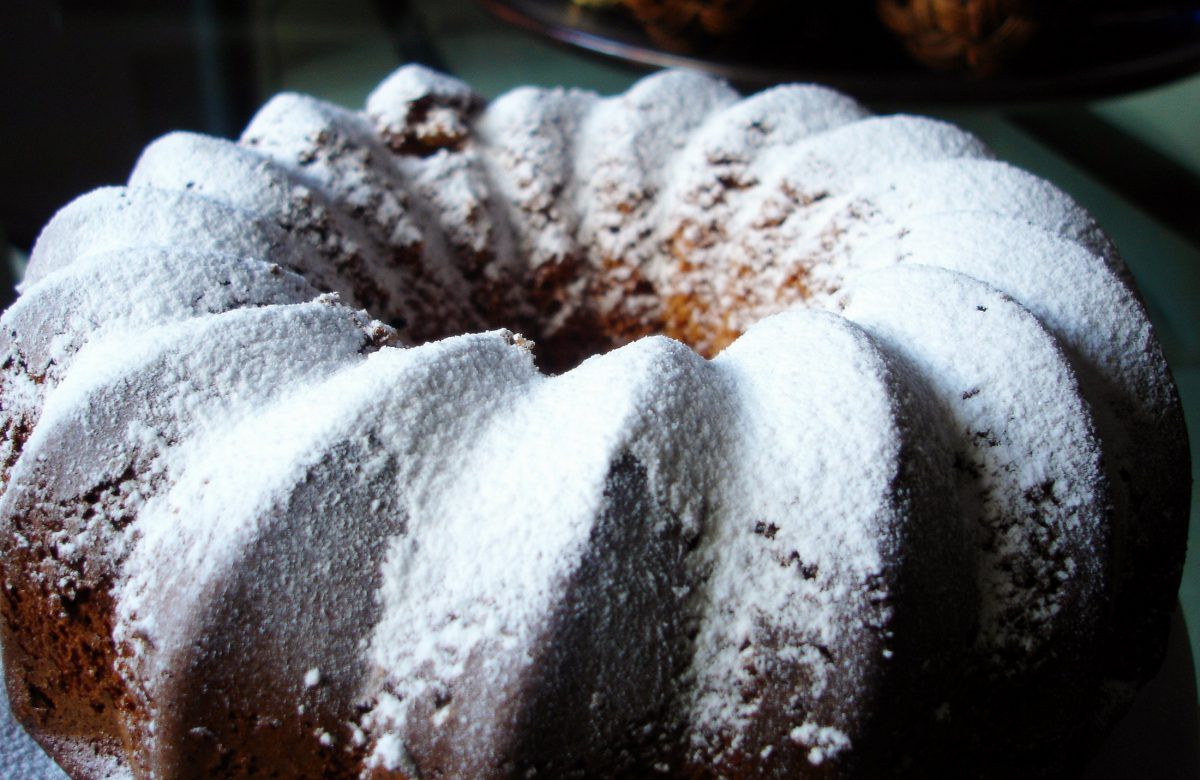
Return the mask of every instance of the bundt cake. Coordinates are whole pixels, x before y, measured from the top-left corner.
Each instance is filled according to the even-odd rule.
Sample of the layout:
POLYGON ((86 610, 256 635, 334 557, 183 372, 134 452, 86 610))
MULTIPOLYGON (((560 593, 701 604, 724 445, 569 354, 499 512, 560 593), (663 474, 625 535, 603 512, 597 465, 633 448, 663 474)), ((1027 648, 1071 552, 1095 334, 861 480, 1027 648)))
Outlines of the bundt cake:
POLYGON ((1142 305, 1112 245, 1085 211, 1049 184, 993 159, 977 139, 945 123, 911 116, 873 117, 851 99, 816 86, 783 86, 743 99, 721 82, 685 72, 658 73, 611 99, 576 90, 520 88, 488 103, 456 79, 410 65, 380 84, 361 114, 294 93, 271 99, 237 142, 173 132, 146 148, 125 186, 99 189, 67 205, 41 232, 18 300, 1 319, 3 663, 15 715, 73 777, 670 777, 1031 776, 1074 770, 1159 665, 1183 558, 1190 469, 1177 394, 1142 305))

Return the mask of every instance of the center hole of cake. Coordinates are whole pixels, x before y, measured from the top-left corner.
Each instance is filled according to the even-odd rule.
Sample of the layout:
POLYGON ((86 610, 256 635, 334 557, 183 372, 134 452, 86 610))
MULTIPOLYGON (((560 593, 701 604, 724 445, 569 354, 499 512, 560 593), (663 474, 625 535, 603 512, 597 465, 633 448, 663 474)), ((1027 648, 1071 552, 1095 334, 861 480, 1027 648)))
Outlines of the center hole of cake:
POLYGON ((802 288, 797 285, 788 301, 774 300, 765 308, 747 291, 732 296, 727 293, 734 285, 707 278, 673 259, 664 264, 673 271, 666 280, 649 281, 637 267, 616 261, 601 262, 570 260, 545 264, 528 272, 526 279, 468 277, 468 299, 455 305, 428 307, 423 316, 395 318, 406 341, 415 344, 479 330, 506 328, 533 342, 535 360, 542 371, 555 375, 570 370, 591 356, 600 355, 649 335, 663 335, 682 342, 709 359, 733 342, 752 322, 804 297, 802 288))

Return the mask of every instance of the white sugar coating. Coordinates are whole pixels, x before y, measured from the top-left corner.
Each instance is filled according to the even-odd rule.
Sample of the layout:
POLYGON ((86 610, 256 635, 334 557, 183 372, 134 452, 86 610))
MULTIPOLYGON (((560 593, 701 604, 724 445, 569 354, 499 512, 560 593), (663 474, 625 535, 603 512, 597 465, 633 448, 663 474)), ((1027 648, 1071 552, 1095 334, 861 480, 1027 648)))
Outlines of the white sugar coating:
POLYGON ((240 144, 268 157, 302 181, 348 209, 361 211, 384 235, 391 246, 415 245, 424 239, 423 230, 410 213, 411 205, 403 188, 392 187, 387 168, 379 166, 388 156, 385 146, 375 137, 366 119, 358 114, 312 97, 282 92, 260 108, 242 134, 240 144))
POLYGON ((578 215, 566 200, 575 175, 575 147, 583 119, 601 98, 593 93, 576 90, 552 90, 524 87, 507 93, 494 101, 480 118, 476 128, 479 140, 486 148, 484 162, 490 168, 500 201, 506 206, 509 220, 519 241, 519 254, 531 268, 561 263, 580 252, 575 236, 578 225, 578 215))
POLYGON ((221 253, 200 253, 184 247, 138 247, 90 255, 26 288, 20 299, 0 319, 8 352, 49 389, 69 370, 73 356, 83 344, 110 331, 142 329, 196 316, 255 306, 305 302, 319 294, 304 278, 265 261, 221 253), (54 328, 37 329, 37 322, 52 319, 54 328))
MULTIPOLYGON (((453 764, 470 776, 490 776, 512 729, 533 700, 586 725, 570 727, 595 739, 662 708, 674 686, 666 660, 679 651, 681 614, 695 578, 682 558, 687 539, 696 537, 707 510, 704 499, 714 489, 729 416, 713 369, 681 344, 660 338, 644 340, 589 361, 563 376, 526 383, 469 443, 451 476, 411 503, 408 533, 393 542, 383 572, 383 618, 372 639, 371 661, 386 682, 379 704, 366 721, 373 731, 403 733, 419 766, 437 748, 453 752, 453 764), (573 625, 583 604, 597 610, 595 624, 573 625), (664 458, 666 451, 690 453, 688 458, 664 458)), ((580 744, 573 760, 585 760, 589 748, 601 753, 603 745, 580 744)), ((375 756, 386 767, 395 757, 383 743, 375 756)))
POLYGON ((467 104, 477 102, 482 99, 465 81, 420 65, 410 65, 400 67, 375 87, 367 98, 366 110, 369 115, 387 123, 395 123, 399 130, 407 129, 407 108, 413 103, 424 98, 431 98, 441 104, 467 104))
POLYGON ((867 109, 849 97, 820 86, 792 84, 775 87, 728 105, 710 116, 691 136, 685 154, 703 153, 708 164, 718 166, 740 162, 749 162, 760 150, 791 145, 804 138, 868 117, 867 109))
MULTIPOLYGON (((378 618, 379 600, 370 598, 389 539, 411 527, 427 489, 451 478, 481 419, 498 411, 488 399, 504 399, 505 377, 514 388, 537 375, 529 355, 503 334, 479 334, 406 350, 388 349, 271 409, 190 453, 191 463, 169 493, 145 508, 141 537, 127 567, 130 580, 121 597, 119 635, 131 651, 130 674, 149 702, 205 693, 181 689, 172 671, 179 665, 217 664, 231 686, 253 700, 255 687, 242 685, 237 675, 255 673, 253 660, 228 659, 229 654, 270 652, 280 668, 269 673, 276 684, 297 694, 307 669, 320 668, 322 698, 340 692, 341 701, 316 700, 344 721, 354 716, 349 701, 365 683, 364 640, 378 618), (334 496, 321 487, 327 479, 337 479, 343 489, 334 496), (198 628, 214 641, 198 648, 191 638, 198 628), (275 626, 270 635, 259 635, 260 620, 275 626), (444 403, 450 392, 464 400, 462 405, 444 403), (297 575, 305 578, 305 587, 294 587, 297 575), (170 605, 191 605, 186 609, 164 609, 170 605)), ((187 726, 171 721, 174 710, 157 712, 159 734, 187 726)), ((321 723, 334 735, 350 734, 346 722, 321 723)))
POLYGON ((401 281, 385 286, 382 292, 399 297, 401 302, 394 311, 412 323, 433 318, 428 302, 433 301, 466 329, 482 328, 478 312, 468 305, 471 289, 447 244, 448 238, 439 226, 435 206, 419 198, 411 170, 405 170, 364 116, 310 97, 286 93, 274 97, 257 113, 243 133, 240 143, 270 158, 297 178, 356 215, 361 225, 390 251, 389 263, 401 274, 401 281))
MULTIPOLYGON (((414 250, 424 244, 436 245, 438 239, 414 211, 419 208, 408 195, 407 189, 387 163, 391 153, 374 134, 365 117, 339 107, 307 96, 284 93, 274 97, 258 111, 243 133, 239 143, 271 159, 302 181, 321 192, 329 199, 360 215, 366 228, 379 234, 383 244, 396 250, 414 250)), ((430 254, 432 260, 443 259, 438 254, 430 254)))
POLYGON ((183 246, 200 253, 219 252, 240 255, 293 267, 312 266, 296 260, 308 250, 274 226, 249 213, 197 195, 146 188, 105 187, 81 196, 60 210, 41 232, 31 254, 22 289, 83 256, 142 246, 183 246))
MULTIPOLYGON (((244 307, 305 301, 317 295, 304 279, 265 262, 219 254, 199 254, 187 249, 141 247, 87 256, 30 286, 0 320, 0 357, 13 367, 0 378, 0 427, 32 430, 47 393, 66 375, 78 350, 88 341, 124 331, 143 329, 184 319, 244 307), (53 327, 39 327, 42 322, 53 322, 53 327)), ((14 462, 19 443, 6 436, 0 449, 5 465, 14 462)))
POLYGON ((882 172, 866 173, 856 184, 861 196, 896 220, 952 211, 986 211, 998 216, 1024 219, 1065 238, 1077 241, 1106 259, 1114 256, 1111 243, 1088 213, 1063 192, 1046 181, 1006 163, 989 160, 957 160, 904 165, 882 172))
MULTIPOLYGON (((976 138, 950 125, 925 118, 901 116, 869 118, 853 121, 851 113, 838 113, 839 125, 831 117, 806 137, 786 122, 789 117, 773 117, 778 129, 735 155, 705 146, 699 135, 676 160, 668 194, 659 206, 669 221, 682 220, 701 225, 717 224, 739 204, 746 203, 738 209, 761 222, 753 233, 770 233, 771 222, 780 221, 813 202, 850 191, 857 179, 879 170, 916 162, 991 156, 976 138), (787 143, 772 143, 777 134, 788 139, 787 143), (770 205, 779 213, 773 219, 767 214, 770 205)), ((668 224, 666 238, 680 229, 675 224, 668 224)), ((715 120, 724 118, 724 112, 709 120, 714 128, 721 127, 715 120)), ((726 231, 730 241, 739 241, 740 233, 726 231)))
MULTIPOLYGON (((288 172, 264 156, 225 140, 193 133, 175 132, 159 138, 144 149, 128 180, 131 187, 148 187, 197 193, 269 219, 298 240, 306 241, 317 253, 296 257, 298 263, 317 259, 311 266, 291 266, 323 290, 340 292, 348 305, 363 304, 362 297, 346 279, 371 278, 380 286, 395 285, 400 280, 386 273, 385 250, 363 227, 319 193, 300 183, 288 172)), ((375 306, 387 306, 387 302, 368 301, 375 306)))
POLYGON ((482 156, 475 146, 457 153, 440 150, 427 157, 410 157, 398 161, 399 165, 409 175, 410 189, 431 211, 431 216, 457 256, 468 258, 467 272, 476 273, 481 269, 492 279, 514 272, 518 263, 512 230, 504 212, 492 195, 493 186, 482 156))
POLYGON ((871 117, 823 132, 790 146, 779 148, 761 161, 759 167, 774 186, 786 187, 795 193, 792 197, 802 203, 849 191, 859 179, 889 168, 917 163, 950 160, 991 158, 991 152, 974 136, 952 125, 928 118, 897 115, 882 117, 871 117))
POLYGON ((130 178, 130 186, 148 186, 194 192, 252 212, 278 225, 297 241, 304 241, 314 252, 296 259, 310 266, 291 266, 321 290, 339 293, 347 305, 364 306, 393 320, 418 321, 423 311, 411 302, 413 279, 391 259, 393 248, 384 244, 387 239, 323 193, 300 182, 294 174, 258 152, 221 139, 186 133, 172 133, 155 141, 144 150, 130 178))
POLYGON ((681 202, 699 210, 733 211, 740 192, 758 184, 753 165, 773 150, 792 147, 802 139, 864 118, 868 114, 864 108, 848 98, 815 86, 789 85, 775 88, 727 106, 711 115, 691 136, 685 148, 670 161, 666 179, 666 189, 658 203, 658 210, 667 214, 681 202))
MULTIPOLYGON (((275 97, 260 109, 242 134, 240 143, 268 157, 339 204, 360 214, 365 226, 381 234, 385 245, 396 248, 415 247, 423 243, 436 244, 440 236, 428 224, 428 216, 422 213, 425 207, 409 194, 405 178, 391 163, 392 153, 377 136, 365 116, 307 96, 284 93, 275 97)), ((431 254, 431 261, 442 260, 444 265, 444 254, 431 254)))
POLYGON ((863 249, 858 256, 865 267, 910 262, 958 271, 1005 291, 1026 308, 1061 342, 1069 356, 1080 363, 1081 381, 1102 383, 1095 396, 1117 406, 1116 416, 1133 422, 1159 419, 1175 394, 1162 361, 1145 359, 1159 350, 1143 305, 1124 282, 1121 273, 1106 266, 1105 261, 1083 245, 1028 222, 983 212, 959 212, 920 217, 906 224, 902 233, 863 249))
MULTIPOLYGON (((804 267, 810 272, 804 281, 816 292, 834 291, 848 263, 852 266, 858 248, 902 231, 906 223, 923 216, 960 211, 984 211, 1005 217, 1022 219, 1099 251, 1108 244, 1091 218, 1064 194, 1031 175, 1000 162, 975 159, 940 159, 944 146, 931 136, 930 153, 899 164, 884 151, 877 167, 852 179, 826 178, 814 174, 815 164, 802 165, 793 178, 789 166, 778 166, 771 180, 764 181, 762 199, 737 213, 726 230, 730 236, 762 235, 766 250, 748 242, 740 242, 743 250, 771 253, 778 267, 804 267), (830 195, 831 183, 838 188, 830 195), (802 210, 792 206, 799 200, 802 210)), ((973 151, 967 146, 960 151, 969 155, 973 151)))
POLYGON ((1173 406, 1174 390, 1162 360, 1146 358, 1160 353, 1143 306, 1121 277, 1089 249, 1029 223, 985 213, 961 212, 922 217, 906 225, 903 233, 866 248, 858 254, 866 268, 909 262, 955 270, 1001 289, 1036 316, 1063 346, 1095 411, 1108 428, 1103 434, 1107 456, 1144 474, 1132 481, 1148 486, 1163 478, 1161 470, 1145 465, 1154 452, 1134 444, 1138 430, 1150 429, 1169 416, 1166 410, 1173 406))
MULTIPOLYGON (((59 425, 82 423, 91 430, 101 426, 102 416, 89 420, 88 414, 101 415, 113 401, 95 398, 108 393, 131 399, 120 420, 110 416, 103 427, 117 427, 113 435, 145 436, 142 425, 150 425, 155 440, 177 443, 191 435, 180 427, 210 426, 213 431, 226 428, 228 417, 251 414, 296 385, 326 374, 342 364, 359 359, 387 330, 360 313, 322 301, 310 303, 242 309, 140 331, 112 331, 107 338, 91 341, 76 357, 76 369, 50 394, 43 408, 43 421, 31 440, 31 446, 59 425), (238 361, 229 361, 230 354, 238 355, 238 361)), ((79 479, 93 478, 86 463, 78 463, 79 479)), ((105 445, 113 457, 129 457, 128 451, 105 445)), ((69 488, 70 478, 59 482, 69 488)))
MULTIPOLYGON (((316 303, 235 311, 137 333, 122 330, 108 338, 91 342, 81 351, 69 376, 49 397, 39 423, 27 445, 30 456, 20 458, 0 505, 3 531, 13 536, 12 519, 48 501, 59 508, 61 527, 32 529, 43 538, 26 538, 26 543, 53 547, 56 555, 25 576, 53 578, 64 599, 112 588, 114 600, 119 598, 123 562, 155 496, 181 474, 183 460, 203 439, 238 423, 293 389, 358 358, 379 338, 377 325, 342 307, 316 303)), ((89 751, 86 742, 70 750, 89 751)))
POLYGON ((752 188, 759 182, 756 166, 769 172, 770 166, 757 166, 773 150, 794 149, 801 140, 864 119, 868 114, 863 107, 846 97, 817 86, 787 85, 771 89, 727 106, 711 115, 691 136, 685 148, 670 161, 664 191, 657 208, 667 216, 679 206, 690 206, 709 222, 734 209, 734 202, 743 190, 752 188))
MULTIPOLYGON (((72 565, 90 549, 85 581, 124 556, 121 528, 135 529, 146 500, 179 475, 179 458, 200 439, 244 419, 301 383, 312 380, 356 359, 368 347, 372 326, 365 318, 341 307, 317 303, 241 310, 151 329, 145 332, 117 331, 90 343, 78 354, 73 371, 47 398, 38 424, 26 446, 39 457, 21 459, 11 473, 11 484, 0 502, 5 519, 18 507, 42 500, 56 500, 64 510, 63 539, 70 539, 72 550, 59 549, 65 562, 72 565)), ((76 580, 74 570, 62 575, 76 580)))
MULTIPOLYGON (((816 295, 837 289, 843 276, 856 264, 855 246, 843 221, 885 220, 894 215, 876 211, 853 198, 865 174, 915 162, 981 157, 989 154, 975 137, 943 123, 909 117, 884 117, 835 126, 783 146, 747 150, 737 164, 715 164, 698 144, 676 158, 675 186, 658 204, 657 238, 679 261, 652 265, 647 274, 665 295, 688 296, 701 317, 713 317, 712 310, 720 312, 725 325, 735 336, 755 321, 816 295)), ((702 342, 698 347, 711 352, 714 345, 702 342)))
POLYGON ((683 71, 667 71, 643 79, 623 95, 601 101, 587 114, 578 134, 575 149, 575 185, 569 202, 580 217, 578 240, 588 250, 595 264, 605 259, 629 265, 640 265, 649 249, 646 239, 656 227, 651 217, 658 193, 666 187, 671 158, 686 146, 691 133, 712 113, 737 101, 737 93, 722 82, 683 71))
MULTIPOLYGON (((780 223, 769 239, 777 246, 797 245, 791 253, 807 257, 818 273, 823 269, 811 259, 853 255, 857 248, 901 231, 907 222, 928 215, 964 211, 977 211, 1026 220, 1065 238, 1075 240, 1096 251, 1107 251, 1108 243, 1091 218, 1066 195, 1028 173, 996 161, 975 159, 942 159, 944 147, 935 136, 927 136, 929 152, 913 159, 893 158, 885 151, 874 169, 864 169, 860 176, 847 180, 835 174, 832 181, 843 180, 832 197, 828 197, 828 181, 812 175, 817 165, 802 163, 794 177, 788 165, 778 166, 772 179, 764 182, 763 204, 741 211, 728 230, 735 236, 765 224, 780 223), (800 218, 791 220, 788 211, 781 213, 779 203, 797 200, 791 193, 800 193, 799 201, 808 207, 800 218), (820 187, 814 192, 806 180, 819 180, 820 187)), ((957 153, 974 156, 970 145, 964 145, 957 153)), ((922 136, 910 137, 920 146, 922 136)))
POLYGON ((851 740, 842 732, 828 727, 821 727, 811 723, 805 723, 792 731, 790 736, 794 742, 813 746, 808 753, 808 760, 813 766, 818 766, 824 763, 827 758, 835 757, 852 746, 851 740))
POLYGON ((128 186, 193 192, 275 220, 310 220, 309 201, 313 194, 267 158, 227 140, 190 132, 175 131, 160 137, 144 148, 129 176, 128 186))
MULTIPOLYGON (((1186 445, 1177 434, 1177 395, 1144 309, 1120 270, 1114 270, 1086 248, 1027 223, 982 213, 939 214, 910 222, 901 235, 865 249, 860 255, 865 265, 913 262, 955 270, 1004 290, 1039 319, 1063 346, 1092 410, 1110 477, 1110 491, 1116 506, 1113 523, 1118 585, 1116 610, 1122 614, 1114 633, 1133 632, 1146 612, 1171 608, 1147 595, 1162 572, 1173 569, 1166 550, 1176 549, 1171 522, 1143 519, 1170 517, 1170 485, 1179 483, 1181 467, 1187 462, 1186 445)), ((1142 662, 1112 671, 1117 677, 1135 674, 1142 662)))
POLYGON ((683 256, 688 273, 671 274, 672 266, 661 268, 663 287, 700 296, 700 308, 721 311, 725 326, 736 334, 760 317, 806 300, 834 293, 858 263, 858 249, 902 232, 906 224, 924 216, 963 211, 988 211, 1003 217, 1019 218, 1089 247, 1118 266, 1109 244, 1090 217, 1066 196, 1041 180, 1002 163, 974 158, 985 152, 970 136, 938 125, 929 132, 914 132, 921 124, 905 118, 864 121, 801 141, 761 160, 762 175, 750 177, 758 184, 737 197, 738 206, 722 220, 720 207, 712 209, 720 221, 708 225, 704 207, 691 205, 660 223, 664 241, 683 256), (696 265, 713 269, 744 268, 744 274, 694 273, 696 265), (845 144, 834 140, 853 129, 861 143, 845 144), (895 146, 888 144, 885 131, 894 123, 899 127, 895 146), (827 157, 845 163, 848 176, 823 162, 827 157), (964 156, 946 160, 943 155, 964 156))
POLYGON ((1032 315, 996 289, 955 272, 908 263, 900 267, 860 273, 850 280, 841 295, 842 314, 868 331, 887 350, 919 371, 939 396, 957 431, 956 468, 962 479, 960 494, 965 515, 978 526, 981 631, 976 649, 985 665, 1021 668, 1055 662, 1069 671, 1074 656, 1068 649, 1095 642, 1100 606, 1111 588, 1104 564, 1109 549, 1105 520, 1108 495, 1090 411, 1080 396, 1074 375, 1057 344, 1032 315), (1020 371, 1012 371, 1013 360, 1019 360, 1020 371))
POLYGON ((862 713, 877 709, 880 681, 875 671, 882 653, 908 640, 894 620, 893 595, 904 588, 912 598, 940 598, 948 610, 956 598, 927 587, 900 586, 900 561, 916 527, 939 538, 927 551, 926 563, 947 589, 955 578, 941 567, 946 555, 962 557, 967 538, 954 518, 953 488, 934 456, 939 435, 930 409, 901 400, 912 393, 864 333, 838 317, 825 313, 796 311, 762 320, 712 363, 731 384, 738 408, 730 424, 736 432, 723 459, 728 472, 718 501, 732 510, 708 535, 702 551, 713 560, 694 658, 695 687, 689 694, 693 744, 702 749, 721 740, 746 751, 787 750, 789 738, 815 750, 823 743, 796 735, 817 727, 860 735, 865 726, 862 713), (759 690, 757 675, 770 668, 782 694, 759 690), (734 734, 754 734, 754 743, 736 743, 734 734))
POLYGON ((441 141, 462 137, 470 132, 469 122, 474 109, 482 105, 482 98, 463 81, 418 65, 408 65, 400 68, 376 87, 367 98, 366 113, 377 126, 383 138, 394 145, 402 144, 405 139, 412 137, 441 141))
POLYGON ((476 144, 469 142, 470 125, 483 100, 463 82, 420 66, 405 66, 381 83, 367 99, 367 114, 381 137, 399 154, 390 160, 406 175, 413 198, 429 207, 432 217, 459 258, 464 255, 495 278, 516 264, 513 234, 500 204, 496 201, 484 158, 476 144), (417 143, 421 149, 408 150, 406 144, 417 143))

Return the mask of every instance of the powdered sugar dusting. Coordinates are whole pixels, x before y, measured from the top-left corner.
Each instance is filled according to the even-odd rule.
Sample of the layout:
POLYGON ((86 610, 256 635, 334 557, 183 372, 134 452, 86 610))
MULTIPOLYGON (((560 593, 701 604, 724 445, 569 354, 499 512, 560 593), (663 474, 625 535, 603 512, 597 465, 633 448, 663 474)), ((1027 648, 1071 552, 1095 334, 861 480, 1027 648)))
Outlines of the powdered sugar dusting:
MULTIPOLYGON (((845 105, 819 123, 778 112, 758 117, 741 132, 756 140, 732 144, 736 152, 708 145, 700 134, 678 159, 671 191, 658 203, 658 240, 673 262, 658 262, 646 271, 667 301, 666 322, 668 332, 686 339, 704 354, 715 353, 757 320, 836 287, 854 261, 844 221, 854 222, 888 216, 848 195, 862 188, 855 183, 864 175, 906 162, 986 155, 980 143, 966 133, 932 121, 900 117, 854 121, 862 109, 845 105), (813 133, 804 137, 802 130, 812 125, 813 133)), ((784 92, 797 111, 822 94, 817 90, 784 92)), ((758 99, 760 111, 782 101, 758 99)), ((728 142, 724 134, 708 133, 728 142)))
MULTIPOLYGON (((662 659, 680 651, 683 631, 673 600, 647 599, 646 593, 687 595, 689 577, 682 547, 697 534, 714 477, 702 453, 719 451, 725 414, 705 415, 720 404, 706 380, 710 370, 692 353, 674 342, 655 338, 594 359, 562 377, 534 381, 480 432, 461 471, 418 500, 414 495, 409 533, 394 542, 384 569, 384 616, 372 640, 372 661, 386 685, 366 722, 371 731, 403 733, 418 767, 431 760, 430 750, 450 751, 450 764, 470 776, 489 776, 530 697, 586 723, 572 728, 596 738, 661 708, 673 686, 668 663, 648 662, 631 678, 627 655, 662 659), (573 652, 571 604, 599 604, 602 614, 627 602, 631 611, 614 612, 584 638, 591 659, 576 658, 576 678, 556 678, 561 652, 573 652), (656 549, 661 570, 624 567, 656 549), (674 461, 661 457, 666 447, 683 447, 695 457, 674 461), (657 540, 629 548, 629 537, 657 540), (567 696, 578 685, 595 696, 567 696), (642 511, 626 515, 630 501, 642 511), (540 686, 531 675, 547 675, 540 686), (522 566, 509 565, 519 555, 522 566)), ((529 759, 544 762, 582 760, 605 745, 582 742, 564 757, 551 749, 529 759)), ((376 751, 376 762, 388 765, 387 742, 376 751)))
MULTIPOLYGON (((84 343, 120 333, 242 307, 304 301, 317 294, 303 279, 272 264, 221 254, 198 254, 186 249, 138 248, 87 256, 30 287, 0 320, 0 350, 11 369, 0 376, 0 425, 6 431, 31 431, 37 422, 45 397, 63 379, 84 343)), ((8 466, 15 462, 19 440, 10 435, 4 439, 4 480, 8 466)))
POLYGON ((956 456, 963 484, 964 511, 978 522, 980 554, 981 627, 977 650, 985 664, 1026 668, 1049 662, 1069 644, 1094 642, 1098 619, 1096 597, 1110 588, 1102 567, 1106 543, 1103 530, 1106 490, 1090 413, 1080 396, 1073 374, 1055 343, 1031 315, 998 291, 956 273, 914 265, 862 274, 847 289, 842 311, 893 352, 917 367, 938 392, 961 433, 956 456), (1008 362, 1019 354, 1023 371, 1014 375, 1008 362))
MULTIPOLYGON (((363 597, 374 589, 387 538, 407 532, 424 484, 438 484, 451 476, 445 467, 461 456, 483 412, 496 408, 483 402, 503 395, 503 376, 516 384, 534 373, 528 354, 500 334, 482 334, 406 350, 386 350, 320 384, 309 387, 255 419, 193 449, 190 464, 176 485, 144 513, 143 535, 128 566, 131 581, 121 600, 119 633, 131 650, 130 681, 142 687, 149 708, 164 696, 183 695, 170 671, 182 663, 210 666, 237 691, 240 672, 254 664, 229 658, 228 653, 249 653, 265 643, 279 662, 277 685, 299 692, 314 668, 320 669, 319 707, 303 714, 335 738, 353 739, 352 706, 367 670, 360 663, 368 632, 378 619, 379 602, 363 597), (258 638, 257 623, 227 606, 230 602, 268 611, 274 633, 258 638), (223 641, 210 650, 195 647, 190 637, 200 625, 210 637, 238 639, 229 650, 223 641), (295 591, 286 587, 300 564, 315 586, 295 591), (164 622, 158 604, 189 603, 192 608, 164 622), (473 405, 449 406, 441 400, 453 386, 473 405), (335 498, 319 487, 336 473, 343 488, 335 498), (335 549, 348 568, 319 565, 335 549), (447 459, 411 457, 413 452, 444 453, 447 459), (178 562, 164 570, 164 559, 178 562)), ((246 702, 230 701, 233 710, 255 706, 251 688, 246 702)))
POLYGON ((185 248, 143 247, 88 256, 31 287, 3 316, 9 349, 30 374, 38 377, 45 390, 57 384, 84 343, 113 331, 141 329, 192 317, 252 306, 303 302, 319 295, 302 277, 265 262, 229 254, 197 253, 185 248), (49 316, 55 327, 40 330, 32 326, 49 316))
POLYGON ((149 188, 105 187, 81 196, 60 210, 41 232, 31 254, 22 289, 83 256, 142 246, 182 246, 199 253, 213 252, 234 254, 277 263, 286 267, 311 266, 315 263, 296 263, 297 256, 302 256, 306 249, 283 232, 252 214, 201 196, 149 188))
MULTIPOLYGON (((908 484, 900 458, 909 436, 929 435, 929 424, 897 408, 897 378, 864 334, 834 316, 796 312, 765 319, 713 362, 730 379, 739 403, 729 482, 718 501, 734 510, 714 525, 703 549, 713 566, 694 660, 695 688, 689 695, 694 746, 709 762, 735 761, 723 753, 786 752, 797 749, 833 759, 837 752, 815 735, 827 733, 856 734, 865 726, 858 713, 871 710, 878 682, 872 671, 894 640, 892 597, 900 587, 896 565, 907 526, 945 523, 931 504, 919 500, 903 506, 899 495, 946 492, 918 468, 923 484, 908 484), (759 676, 768 668, 775 683, 765 686, 759 676)), ((943 527, 941 543, 953 548, 962 535, 943 527)))
MULTIPOLYGON (((953 269, 1007 291, 1059 340, 1077 375, 1082 390, 1091 407, 1107 467, 1110 494, 1115 504, 1113 518, 1114 543, 1127 557, 1115 568, 1118 618, 1113 633, 1115 647, 1127 647, 1126 637, 1138 631, 1134 626, 1156 609, 1147 593, 1155 571, 1162 572, 1162 550, 1175 546, 1166 539, 1171 523, 1137 523, 1136 515, 1167 517, 1172 512, 1165 503, 1179 479, 1182 443, 1171 433, 1175 391, 1141 303, 1124 280, 1127 274, 1084 247, 1026 222, 974 211, 937 214, 909 222, 903 232, 861 252, 867 266, 911 262, 953 269)), ((1127 661, 1120 661, 1111 673, 1120 679, 1135 675, 1127 661)), ((1161 600, 1157 609, 1170 608, 1161 600)))
POLYGON ((735 102, 738 95, 724 83, 685 72, 665 72, 643 79, 626 94, 603 101, 587 114, 574 146, 576 175, 568 203, 580 217, 577 240, 586 251, 595 281, 586 294, 596 300, 603 317, 613 312, 628 312, 634 319, 643 319, 658 303, 637 289, 640 270, 655 254, 655 204, 667 184, 672 158, 685 147, 692 132, 711 114, 735 102))
POLYGON ((130 187, 151 187, 201 194, 271 221, 292 238, 313 250, 308 254, 297 253, 289 267, 304 275, 309 282, 324 291, 340 293, 347 305, 368 307, 384 314, 397 305, 384 290, 399 281, 394 273, 388 273, 387 250, 370 232, 322 194, 298 180, 267 157, 226 140, 195 134, 176 132, 156 140, 143 151, 129 179, 130 187))
POLYGON ((413 333, 408 339, 415 343, 443 334, 451 322, 469 331, 483 327, 478 312, 469 305, 470 290, 429 205, 417 197, 410 173, 404 170, 364 116, 309 97, 285 93, 272 99, 259 111, 244 132, 240 143, 273 160, 305 185, 313 188, 357 218, 359 226, 386 251, 387 262, 371 267, 388 308, 379 316, 401 320, 413 333))
MULTIPOLYGON (((356 321, 337 308, 319 304, 303 306, 250 309, 203 318, 198 325, 166 325, 139 336, 124 330, 89 344, 76 359, 76 368, 48 398, 28 447, 42 455, 36 460, 22 459, 15 469, 3 501, 10 511, 43 498, 42 484, 53 474, 51 494, 66 515, 60 533, 69 536, 78 555, 86 550, 91 559, 86 566, 60 573, 78 587, 94 587, 94 577, 124 557, 124 535, 139 520, 147 498, 179 476, 178 460, 187 451, 179 444, 199 439, 249 415, 289 386, 357 356, 368 344, 364 320, 356 321), (271 359, 286 346, 289 362, 271 359), (233 351, 242 360, 232 364, 226 357, 233 351)), ((77 556, 60 547, 60 560, 75 564, 77 556)))
POLYGON ((505 94, 490 105, 478 124, 479 138, 486 147, 484 161, 492 170, 492 177, 518 239, 520 255, 532 269, 565 262, 581 251, 575 238, 579 215, 565 199, 574 180, 575 145, 585 116, 600 99, 594 94, 576 90, 544 90, 526 87, 505 94))
POLYGON ((456 145, 471 133, 469 124, 473 114, 482 106, 483 99, 461 80, 418 65, 409 65, 400 68, 376 87, 368 97, 366 111, 385 141, 398 152, 422 151, 456 145))
POLYGON ((851 747, 851 741, 843 732, 827 727, 821 727, 811 723, 806 723, 792 730, 790 737, 795 742, 806 745, 814 745, 809 750, 807 758, 810 764, 817 766, 851 747))

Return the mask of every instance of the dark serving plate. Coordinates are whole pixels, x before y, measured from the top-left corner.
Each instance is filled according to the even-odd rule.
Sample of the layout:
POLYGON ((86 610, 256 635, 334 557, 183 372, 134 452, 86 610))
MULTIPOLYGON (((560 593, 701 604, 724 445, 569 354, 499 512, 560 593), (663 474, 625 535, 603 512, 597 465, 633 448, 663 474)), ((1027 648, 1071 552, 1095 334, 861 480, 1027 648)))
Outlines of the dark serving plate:
POLYGON ((618 10, 596 10, 577 7, 568 0, 481 0, 482 4, 501 19, 555 41, 644 67, 683 67, 703 70, 727 79, 745 90, 784 82, 807 81, 823 83, 867 100, 968 104, 1005 103, 1112 96, 1161 84, 1200 70, 1200 12, 1181 10, 1087 17, 1049 29, 1016 68, 1000 76, 983 79, 927 70, 912 60, 869 12, 869 4, 846 3, 847 12, 812 11, 814 4, 785 4, 773 15, 763 15, 726 40, 707 40, 689 52, 669 51, 656 44, 633 19, 618 10))

